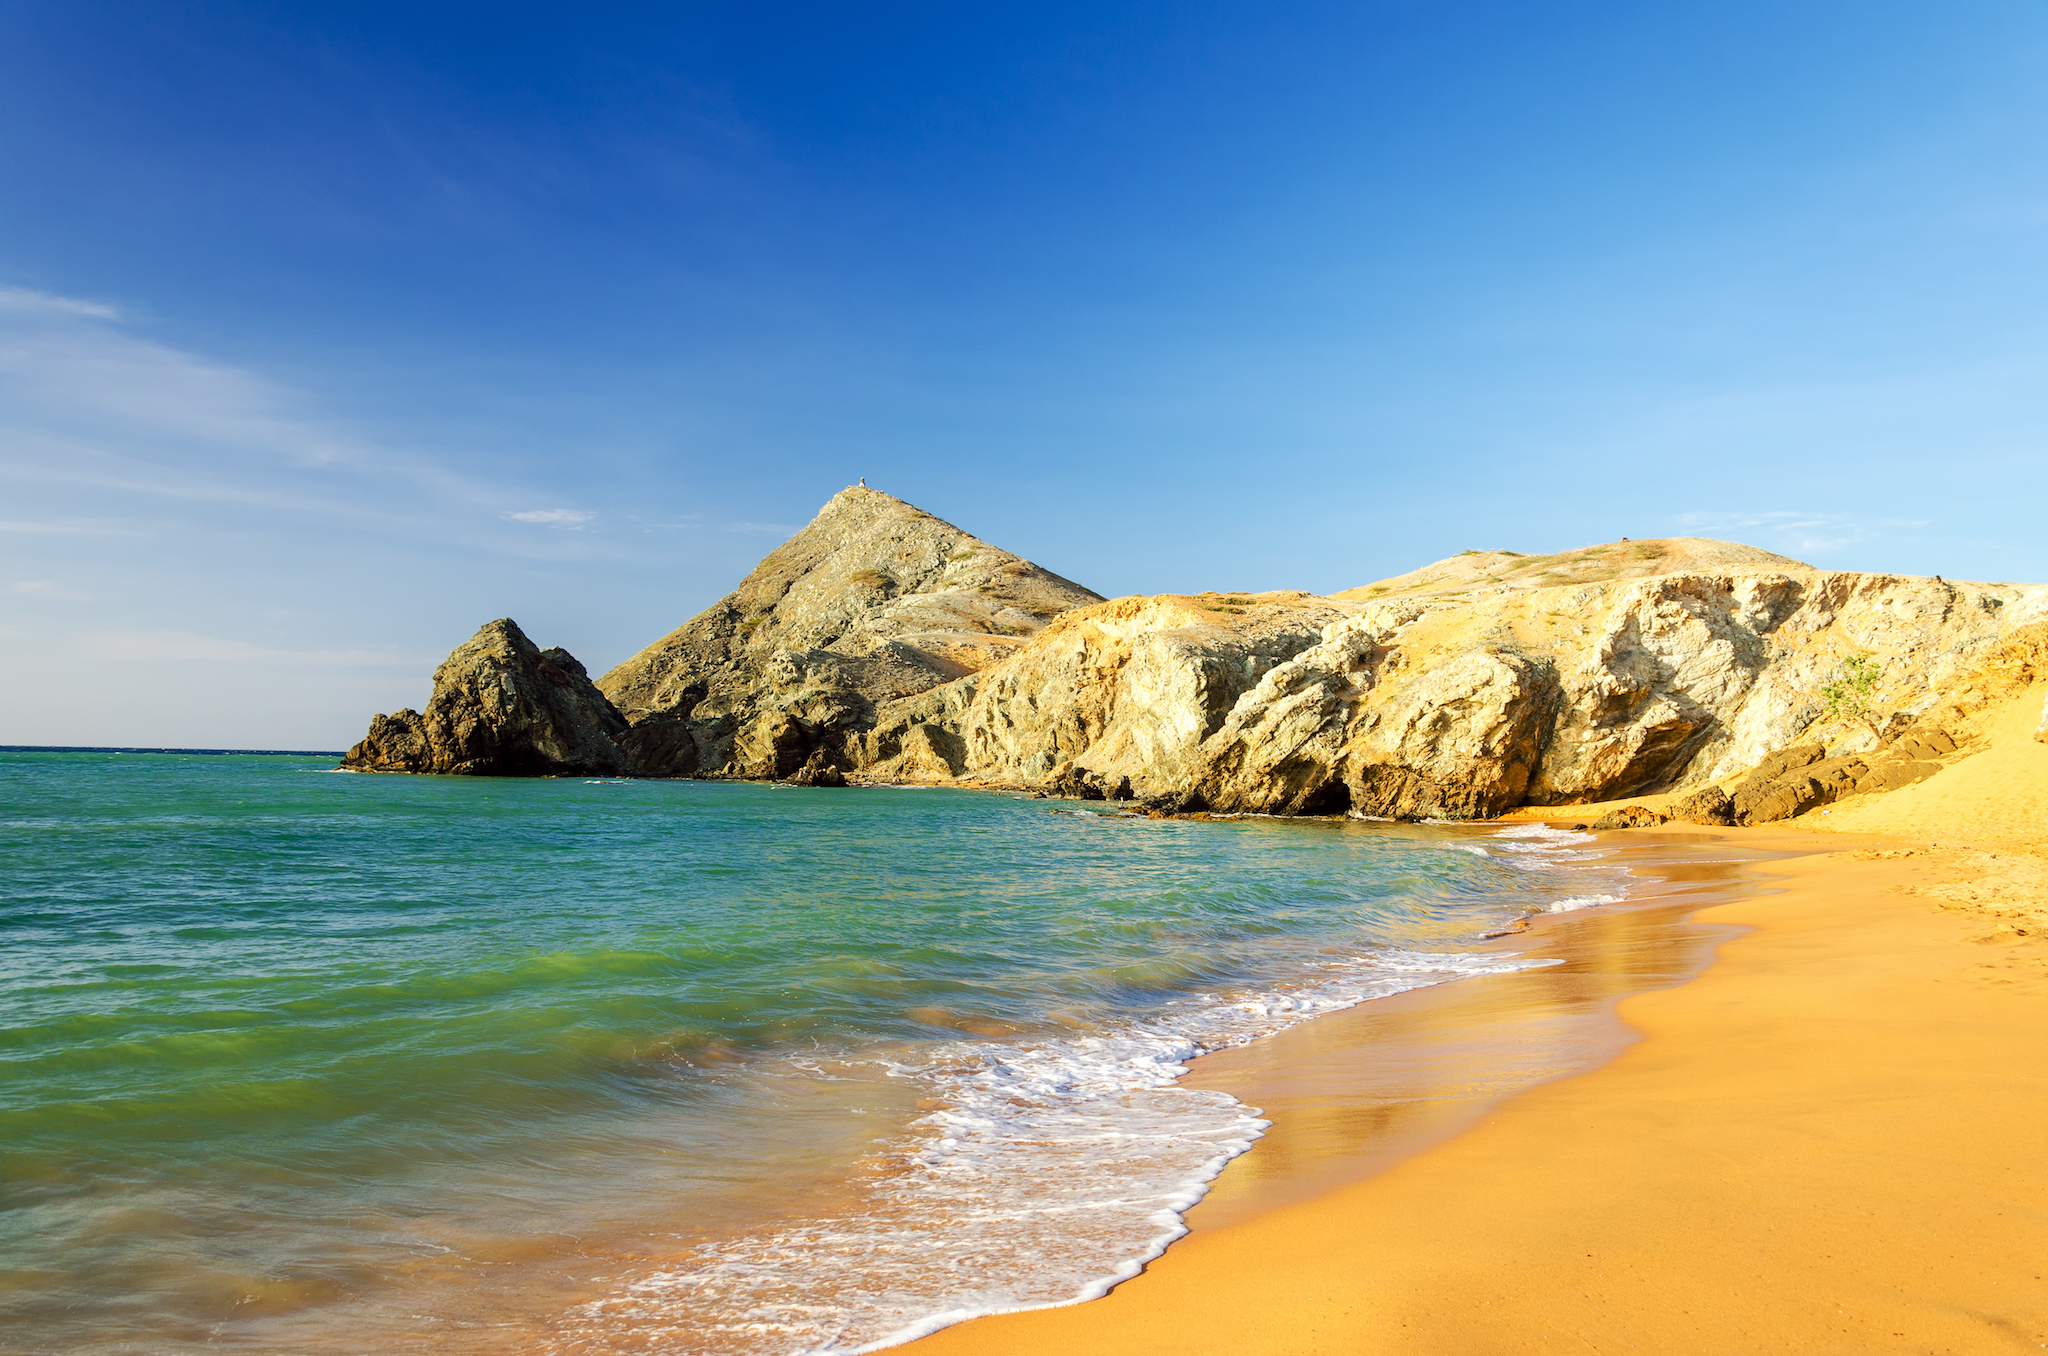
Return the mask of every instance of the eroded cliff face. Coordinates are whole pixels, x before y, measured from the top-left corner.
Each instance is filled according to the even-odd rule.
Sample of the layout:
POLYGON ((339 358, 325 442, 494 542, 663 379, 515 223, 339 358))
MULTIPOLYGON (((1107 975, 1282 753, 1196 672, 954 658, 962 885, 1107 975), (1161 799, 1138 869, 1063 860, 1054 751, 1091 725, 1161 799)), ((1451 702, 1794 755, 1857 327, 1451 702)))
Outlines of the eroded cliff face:
POLYGON ((2048 589, 1825 571, 1733 544, 1678 539, 1598 547, 1559 558, 1456 558, 1399 580, 1334 597, 1264 595, 1225 615, 1217 598, 1125 599, 1068 614, 1022 652, 977 674, 971 692, 940 689, 919 698, 919 746, 951 749, 944 767, 921 753, 911 774, 879 743, 859 749, 878 776, 961 777, 992 784, 1117 788, 1174 805, 1263 813, 1355 812, 1397 818, 1486 817, 1517 805, 1597 801, 1730 778, 1794 743, 1815 743, 1832 758, 1865 752, 1903 730, 2005 635, 2048 614, 2048 589), (1883 678, 1873 700, 1892 722, 1881 734, 1827 716, 1821 692, 1859 654, 1876 655, 1883 678))
POLYGON ((380 716, 345 765, 378 770, 787 778, 827 786, 841 777, 1019 787, 1093 797, 1142 797, 1157 807, 1285 814, 1352 812, 1391 818, 1485 818, 1515 806, 1589 803, 1690 788, 1696 817, 1749 823, 1922 776, 1953 748, 1954 704, 2004 668, 2036 663, 2048 612, 2048 588, 1826 571, 1746 546, 1693 538, 1617 543, 1544 557, 1472 551, 1406 575, 1325 598, 1303 593, 1167 595, 1108 601, 885 494, 857 486, 846 490, 718 604, 592 684, 566 653, 536 650, 509 622, 492 623, 442 665, 428 712, 380 716), (1875 724, 1830 711, 1823 691, 1859 655, 1879 664, 1875 724))
POLYGON ((1394 817, 1491 815, 1521 803, 1550 805, 1605 800, 1730 777, 1794 742, 1818 740, 1833 754, 1869 750, 1881 736, 1827 714, 1820 689, 1839 677, 1850 655, 1877 655, 1883 677, 1873 701, 1901 730, 1979 655, 2042 601, 2042 591, 1875 575, 1740 567, 1722 572, 1661 575, 1607 583, 1502 590, 1467 600, 1380 604, 1334 629, 1324 644, 1268 677, 1205 749, 1209 761, 1192 791, 1224 808, 1274 808, 1275 790, 1257 775, 1257 763, 1288 757, 1316 762, 1323 802, 1394 817), (1316 737, 1299 741, 1268 714, 1303 704, 1311 692, 1327 713, 1316 737))
POLYGON ((623 744, 643 775, 788 777, 822 749, 830 762, 851 758, 846 745, 874 727, 883 708, 967 676, 1018 652, 1053 618, 1072 608, 1101 601, 1098 595, 880 491, 856 485, 836 494, 811 523, 765 558, 732 594, 597 680, 598 686, 632 724, 623 744))
POLYGON ((930 781, 964 774, 1020 784, 1040 782, 1074 759, 1095 768, 1141 769, 1154 784, 1179 784, 1198 771, 1202 740, 1218 728, 1241 695, 1275 665, 1316 643, 1324 627, 1348 614, 1346 607, 1303 593, 1126 598, 1069 612, 1018 653, 972 678, 882 709, 874 732, 852 749, 857 763, 884 777, 930 781))
POLYGON ((348 751, 341 766, 350 770, 490 776, 622 775, 633 767, 621 744, 628 724, 591 682, 582 665, 563 649, 539 650, 509 618, 487 623, 435 670, 433 695, 424 713, 406 709, 373 718, 367 737, 348 751))

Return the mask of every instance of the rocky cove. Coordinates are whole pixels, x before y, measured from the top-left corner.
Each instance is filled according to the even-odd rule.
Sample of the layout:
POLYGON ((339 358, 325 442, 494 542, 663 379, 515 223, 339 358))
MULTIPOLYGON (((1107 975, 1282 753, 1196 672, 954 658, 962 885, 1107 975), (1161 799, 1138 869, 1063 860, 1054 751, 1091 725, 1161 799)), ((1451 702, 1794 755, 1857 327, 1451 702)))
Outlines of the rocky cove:
POLYGON ((1760 823, 1921 779, 1973 745, 1976 713, 2048 673, 2048 587, 1823 570, 1749 546, 1697 538, 1627 541, 1546 556, 1469 551, 1411 573, 1324 597, 1296 591, 1107 599, 879 490, 844 489, 725 598, 595 681, 565 650, 541 650, 508 618, 489 623, 441 664, 427 710, 379 715, 341 765, 356 771, 515 776, 582 775, 959 784, 1133 802, 1155 813, 1357 814, 1392 819, 1478 819, 1525 805, 1562 807, 1664 795, 1664 810, 1625 806, 1611 822, 1649 822, 1669 813, 1710 823, 1760 823))

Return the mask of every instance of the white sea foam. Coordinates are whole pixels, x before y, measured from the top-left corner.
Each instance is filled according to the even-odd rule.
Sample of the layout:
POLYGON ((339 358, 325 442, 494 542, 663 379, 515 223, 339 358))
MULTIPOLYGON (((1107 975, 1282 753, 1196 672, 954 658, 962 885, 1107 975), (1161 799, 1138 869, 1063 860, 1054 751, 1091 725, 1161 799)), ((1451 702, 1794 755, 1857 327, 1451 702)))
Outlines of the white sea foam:
POLYGON ((1605 850, 1580 848, 1576 845, 1598 842, 1596 835, 1552 828, 1541 824, 1521 824, 1495 831, 1489 838, 1503 855, 1502 860, 1528 869, 1547 870, 1600 859, 1608 855, 1605 850))
MULTIPOLYGON (((630 1330, 691 1334, 691 1350, 764 1356, 854 1356, 902 1343, 976 1315, 1080 1303, 1131 1277, 1186 1231, 1181 1219, 1227 1162, 1250 1148, 1268 1126, 1257 1110, 1224 1094, 1180 1085, 1187 1061, 1208 1051, 1256 1040, 1319 1014, 1451 979, 1557 963, 1500 953, 1452 954, 1389 950, 1324 964, 1298 988, 1182 998, 1120 1030, 1082 1037, 944 1042, 885 1065, 890 1076, 916 1080, 940 1108, 914 1122, 870 1164, 858 1207, 703 1246, 683 1264, 636 1277, 578 1312, 563 1337, 630 1330)), ((1435 844, 1525 870, 1582 869, 1594 836, 1529 823, 1499 829, 1485 840, 1435 844)), ((1587 893, 1548 905, 1553 913, 1620 901, 1620 893, 1587 893)))
MULTIPOLYGON (((1606 856, 1604 851, 1579 849, 1574 845, 1598 841, 1595 835, 1538 824, 1522 824, 1499 830, 1491 836, 1506 855, 1502 860, 1528 869, 1547 870, 1579 864, 1606 856)), ((1560 913, 1620 902, 1628 896, 1622 887, 1619 892, 1572 896, 1556 900, 1547 906, 1547 912, 1560 913)))
POLYGON ((1541 823, 1521 824, 1498 830, 1492 837, 1514 840, 1528 840, 1545 843, 1584 843, 1597 841, 1597 834, 1560 829, 1541 823))
POLYGON ((1033 1040, 945 1042, 887 1071, 922 1083, 943 1107, 920 1119, 877 1161, 860 1209, 703 1247, 686 1265, 641 1276, 607 1299, 584 1306, 569 1327, 691 1329, 707 1351, 848 1356, 901 1343, 977 1315, 1082 1302, 1129 1278, 1186 1231, 1180 1219, 1226 1163, 1249 1148, 1269 1123, 1227 1094, 1179 1085, 1189 1058, 1260 1038, 1312 1017, 1393 993, 1454 979, 1557 963, 1502 954, 1469 955, 1390 951, 1333 963, 1301 989, 1189 997, 1124 1030, 1093 1036, 1033 1040))
POLYGON ((1559 913, 1574 911, 1581 909, 1620 902, 1626 897, 1622 895, 1603 894, 1584 897, 1572 897, 1558 900, 1548 905, 1548 912, 1559 913))

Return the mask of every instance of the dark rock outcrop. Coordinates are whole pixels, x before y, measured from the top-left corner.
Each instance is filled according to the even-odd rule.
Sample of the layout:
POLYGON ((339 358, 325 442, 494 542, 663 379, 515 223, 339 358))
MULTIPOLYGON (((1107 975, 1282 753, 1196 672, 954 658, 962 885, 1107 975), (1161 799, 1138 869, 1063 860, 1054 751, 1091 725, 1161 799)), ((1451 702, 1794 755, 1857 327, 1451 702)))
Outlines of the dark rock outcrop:
MULTIPOLYGON (((1935 759, 1958 750, 1957 742, 1946 729, 1922 722, 1910 726, 1897 740, 1879 751, 1826 758, 1820 744, 1803 744, 1781 751, 1752 768, 1725 798, 1728 818, 1719 822, 1750 825, 1786 820, 1854 794, 1892 790, 1924 780, 1942 769, 1935 759)), ((1703 802, 1719 790, 1710 786, 1681 805, 1703 802)), ((1695 818, 1680 807, 1681 817, 1695 818)))
POLYGON ((1727 826, 1736 823, 1732 798, 1719 785, 1709 784, 1677 801, 1672 808, 1674 818, 1695 823, 1718 826, 1727 826))
POLYGON ((1629 805, 1600 816, 1591 822, 1590 827, 1595 830, 1607 830, 1642 827, 1654 827, 1666 823, 1670 817, 1641 805, 1629 805))
POLYGON ((1806 777, 1793 778, 1792 774, 1822 760, 1825 756, 1825 746, 1810 742, 1783 749, 1760 762, 1744 775, 1730 793, 1732 817, 1736 824, 1749 824, 1785 818, 1816 802, 1817 790, 1806 777))
POLYGON ((1135 798, 1129 777, 1104 777, 1072 763, 1060 765, 1038 788, 1043 794, 1087 801, 1129 801, 1135 798))
POLYGON ((349 750, 340 766, 350 770, 488 776, 630 776, 635 763, 623 744, 628 724, 590 680, 582 665, 563 649, 538 649, 509 618, 487 623, 435 670, 433 695, 424 713, 408 709, 374 717, 365 739, 349 750))
POLYGON ((827 788, 843 788, 849 784, 843 771, 832 762, 823 749, 813 752, 802 767, 785 779, 787 783, 792 785, 827 788))

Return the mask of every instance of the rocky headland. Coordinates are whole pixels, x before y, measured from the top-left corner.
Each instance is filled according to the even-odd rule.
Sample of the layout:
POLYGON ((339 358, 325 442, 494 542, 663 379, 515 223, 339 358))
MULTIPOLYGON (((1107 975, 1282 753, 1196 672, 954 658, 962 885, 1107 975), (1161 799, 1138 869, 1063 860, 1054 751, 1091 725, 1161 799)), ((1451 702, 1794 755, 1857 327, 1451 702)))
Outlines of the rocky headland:
POLYGON ((344 767, 485 775, 606 774, 949 783, 1136 801, 1155 812, 1352 813, 1398 819, 1490 817, 1521 805, 1566 806, 1656 796, 1662 806, 1621 822, 1653 822, 1668 812, 1716 824, 1783 819, 1846 795, 1910 784, 1970 748, 1972 712, 2048 672, 2048 587, 1821 570, 1750 546, 1693 538, 1622 542, 1545 556, 1469 551, 1411 573, 1324 597, 1300 592, 1176 594, 1108 600, 882 492, 852 486, 764 561, 732 594, 591 684, 569 655, 535 650, 510 622, 494 622, 441 666, 428 712, 380 716, 344 767))
POLYGON ((435 670, 433 695, 424 713, 408 709, 374 717, 366 737, 347 752, 341 765, 349 770, 491 776, 624 775, 635 767, 620 742, 630 733, 627 722, 591 682, 583 666, 562 648, 540 649, 509 618, 488 622, 435 670))

